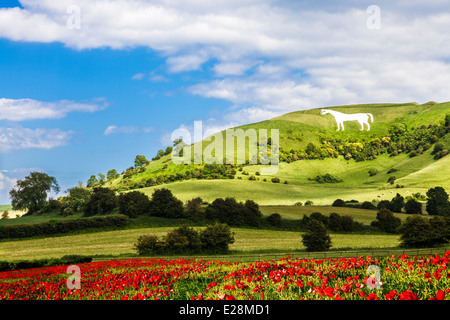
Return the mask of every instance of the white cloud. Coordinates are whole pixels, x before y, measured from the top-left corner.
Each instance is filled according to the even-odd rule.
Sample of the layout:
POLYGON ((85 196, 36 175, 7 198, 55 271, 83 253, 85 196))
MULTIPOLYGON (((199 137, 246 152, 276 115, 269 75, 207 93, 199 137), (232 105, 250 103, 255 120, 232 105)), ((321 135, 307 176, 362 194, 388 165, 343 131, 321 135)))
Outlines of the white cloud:
MULTIPOLYGON (((135 1, 115 0, 44 0, 37 2, 33 0, 21 0, 24 9, 0 9, 0 37, 17 41, 54 42, 58 41, 78 50, 107 47, 121 49, 145 46, 157 51, 165 58, 169 72, 187 72, 202 69, 205 63, 212 63, 211 70, 218 79, 206 79, 189 89, 192 94, 230 101, 233 107, 225 113, 224 118, 245 123, 259 118, 258 114, 268 116, 306 108, 363 102, 448 101, 450 96, 448 92, 450 55, 446 44, 450 42, 450 22, 449 1, 433 2, 433 7, 426 1, 377 1, 381 11, 381 29, 369 30, 366 23, 369 15, 366 10, 369 4, 362 4, 358 1, 350 1, 345 5, 339 2, 299 2, 260 0, 205 1, 195 0, 187 2, 173 0, 135 1), (67 29, 67 8, 71 5, 78 5, 80 9, 81 28, 74 30, 67 29)), ((138 73, 131 78, 163 81, 162 75, 138 73)), ((50 108, 50 114, 58 116, 55 108, 50 108)))
POLYGON ((13 128, 0 127, 0 153, 7 153, 15 150, 28 149, 32 149, 34 148, 47 150, 66 145, 70 142, 74 133, 73 131, 63 131, 59 129, 50 129, 42 128, 34 129, 24 128, 20 126, 17 126, 13 128))
POLYGON ((104 109, 107 105, 104 101, 102 105, 98 104, 98 100, 88 103, 83 103, 74 101, 64 100, 53 102, 46 102, 30 99, 12 99, 0 98, 0 120, 5 120, 18 121, 38 119, 56 119, 65 117, 70 112, 95 112, 104 109))
POLYGON ((143 132, 141 133, 146 133, 150 132, 154 130, 154 128, 148 127, 125 126, 123 126, 119 127, 115 125, 110 125, 105 129, 104 134, 105 135, 118 134, 125 134, 138 133, 143 132))

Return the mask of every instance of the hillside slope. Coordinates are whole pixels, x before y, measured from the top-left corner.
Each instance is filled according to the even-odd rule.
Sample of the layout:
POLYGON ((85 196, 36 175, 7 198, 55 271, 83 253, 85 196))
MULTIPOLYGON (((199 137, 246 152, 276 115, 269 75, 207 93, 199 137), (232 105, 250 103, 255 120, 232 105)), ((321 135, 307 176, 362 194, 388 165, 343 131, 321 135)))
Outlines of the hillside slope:
MULTIPOLYGON (((450 102, 442 103, 429 102, 421 105, 415 103, 393 104, 371 104, 328 107, 324 108, 346 113, 371 113, 375 118, 370 131, 361 131, 358 122, 345 122, 345 130, 337 132, 335 119, 330 115, 320 115, 320 108, 293 112, 268 120, 233 128, 242 130, 279 129, 280 161, 279 169, 275 176, 280 179, 280 183, 271 182, 272 177, 259 174, 264 166, 258 165, 228 166, 221 171, 202 171, 206 166, 197 164, 179 165, 172 163, 170 155, 166 155, 138 170, 134 170, 126 177, 122 174, 119 178, 109 181, 105 185, 119 191, 138 189, 150 195, 155 188, 168 187, 178 197, 184 201, 196 197, 200 197, 209 202, 218 197, 234 197, 240 200, 253 199, 264 205, 286 204, 291 205, 297 202, 312 201, 316 204, 329 204, 337 198, 362 200, 391 199, 396 192, 406 195, 416 192, 424 193, 431 187, 438 185, 450 190, 449 156, 435 160, 432 151, 435 143, 442 143, 446 149, 450 149, 450 136, 441 132, 442 137, 431 137, 435 139, 425 147, 421 144, 416 155, 412 157, 411 150, 406 150, 408 141, 400 140, 396 142, 391 130, 394 125, 401 124, 407 131, 403 135, 414 134, 415 139, 429 140, 430 127, 444 124, 445 115, 450 114, 450 102), (372 149, 363 161, 350 157, 342 156, 347 152, 345 148, 362 143, 369 147, 376 141, 387 137, 390 151, 386 152, 389 148, 377 154, 372 149), (309 179, 324 174, 332 174, 343 181, 339 183, 319 183, 309 179), (305 153, 310 143, 320 148, 323 156, 316 158, 305 153), (388 183, 388 179, 395 175, 395 184, 388 183), (377 170, 376 175, 369 175, 369 171, 377 170)), ((206 139, 210 142, 202 141, 204 151, 215 139, 206 139)), ((235 154, 238 149, 237 143, 234 147, 235 154)), ((249 145, 241 146, 247 150, 249 145)))

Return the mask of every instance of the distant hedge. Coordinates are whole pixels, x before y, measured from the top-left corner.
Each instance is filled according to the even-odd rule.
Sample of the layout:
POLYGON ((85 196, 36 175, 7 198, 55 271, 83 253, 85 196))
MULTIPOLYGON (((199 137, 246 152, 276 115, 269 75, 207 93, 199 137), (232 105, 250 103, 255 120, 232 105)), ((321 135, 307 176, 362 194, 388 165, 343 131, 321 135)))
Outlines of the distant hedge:
POLYGON ((128 222, 128 216, 120 214, 116 214, 114 215, 100 216, 67 220, 60 220, 29 224, 5 225, 0 227, 0 239, 28 238, 31 237, 52 235, 87 229, 118 227, 125 227, 128 222))
POLYGON ((35 268, 52 266, 77 264, 84 263, 88 263, 92 261, 92 257, 87 256, 73 255, 67 255, 60 258, 41 259, 31 260, 9 261, 0 261, 0 271, 10 271, 14 270, 35 268))

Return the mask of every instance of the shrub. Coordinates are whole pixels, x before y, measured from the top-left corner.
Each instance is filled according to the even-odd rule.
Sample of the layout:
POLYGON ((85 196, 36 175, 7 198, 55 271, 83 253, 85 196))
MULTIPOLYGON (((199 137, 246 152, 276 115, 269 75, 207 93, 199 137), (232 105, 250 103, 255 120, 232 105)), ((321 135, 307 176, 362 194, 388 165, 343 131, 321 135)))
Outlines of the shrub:
POLYGON ((253 200, 248 200, 244 203, 238 202, 233 198, 228 197, 224 199, 220 198, 215 199, 212 203, 207 206, 205 210, 205 215, 207 219, 216 221, 230 225, 239 226, 259 226, 261 221, 262 215, 257 204, 253 200))
POLYGON ((190 227, 186 225, 184 225, 167 233, 164 239, 165 245, 165 249, 171 253, 194 253, 199 252, 202 246, 200 238, 199 232, 190 227))
POLYGON ((376 169, 373 169, 369 170, 369 176, 376 176, 374 175, 378 174, 378 170, 376 169))
POLYGON ((49 236, 49 235, 69 233, 75 231, 90 229, 118 228, 125 227, 128 223, 128 217, 124 215, 118 214, 116 215, 110 215, 102 217, 95 217, 65 220, 53 220, 32 224, 24 224, 4 225, 0 226, 0 239, 26 238, 33 237, 49 236))
POLYGON ((86 216, 91 216, 99 214, 103 214, 110 213, 113 209, 117 207, 117 198, 113 190, 107 188, 99 187, 95 187, 92 194, 89 200, 86 204, 85 213, 86 216))
POLYGON ((150 207, 150 214, 154 216, 164 217, 171 218, 181 218, 184 216, 184 212, 183 205, 182 201, 176 198, 169 189, 163 188, 161 189, 157 189, 153 191, 150 207))
POLYGON ((305 247, 307 251, 323 251, 328 250, 331 246, 331 239, 326 228, 320 221, 313 219, 312 218, 307 226, 307 230, 302 236, 302 242, 305 247))
POLYGON ((391 211, 387 209, 381 209, 377 214, 376 218, 377 220, 376 221, 372 221, 371 225, 377 228, 382 231, 389 233, 395 233, 397 232, 397 228, 401 225, 401 221, 400 218, 395 217, 391 211))
POLYGON ((404 224, 399 228, 401 235, 402 246, 407 247, 427 247, 446 242, 448 241, 449 220, 438 216, 430 220, 419 215, 414 215, 407 218, 404 224))
POLYGON ((342 221, 342 217, 338 214, 333 212, 334 213, 331 213, 328 219, 329 223, 329 229, 333 231, 343 231, 342 221))
POLYGON ((162 253, 164 250, 164 243, 163 243, 159 240, 157 236, 153 235, 144 235, 139 237, 137 242, 134 246, 135 250, 137 251, 138 255, 151 255, 155 253, 162 253))
POLYGON ((274 183, 280 183, 280 179, 276 177, 274 177, 270 180, 274 183))
POLYGON ((374 210, 378 208, 371 202, 369 201, 365 201, 361 204, 361 208, 364 209, 374 210))
POLYGON ((397 213, 401 213, 405 205, 404 198, 398 192, 395 197, 391 200, 389 206, 389 210, 397 213))
POLYGON ((308 199, 305 203, 305 206, 310 206, 314 204, 313 201, 309 200, 308 199))
POLYGON ((422 214, 422 204, 416 200, 414 199, 409 199, 405 204, 405 212, 408 214, 422 214))
POLYGON ((211 226, 208 226, 200 232, 200 238, 203 250, 208 251, 214 253, 228 253, 229 249, 229 245, 233 244, 235 240, 234 237, 234 233, 230 229, 228 225, 217 223, 211 226))
POLYGON ((118 200, 119 212, 126 215, 131 218, 135 218, 141 215, 149 213, 150 207, 150 200, 147 195, 141 192, 137 191, 130 191, 132 192, 122 193, 118 196, 118 200))
POLYGON ((333 202, 332 206, 337 207, 344 207, 345 205, 345 201, 342 199, 337 199, 333 202))
POLYGON ((280 227, 282 224, 282 220, 281 215, 277 213, 274 213, 267 217, 267 220, 271 226, 273 226, 280 227))
POLYGON ((449 195, 446 192, 444 188, 437 186, 439 187, 432 188, 428 190, 426 194, 428 198, 428 200, 426 206, 426 211, 427 211, 429 215, 435 215, 439 214, 438 207, 443 206, 448 204, 449 195))

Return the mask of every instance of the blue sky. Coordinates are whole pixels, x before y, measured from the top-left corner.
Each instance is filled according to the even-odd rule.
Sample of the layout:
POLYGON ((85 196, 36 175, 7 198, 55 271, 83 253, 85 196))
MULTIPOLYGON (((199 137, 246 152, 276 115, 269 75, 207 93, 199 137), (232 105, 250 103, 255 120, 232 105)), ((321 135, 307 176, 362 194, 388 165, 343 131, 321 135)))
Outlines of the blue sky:
POLYGON ((214 130, 259 121, 292 111, 333 105, 376 102, 449 101, 450 67, 449 62, 450 24, 449 1, 380 1, 376 3, 365 1, 307 1, 231 0, 225 1, 125 0, 32 0, 10 1, 1 1, 0 11, 0 204, 9 202, 8 193, 18 179, 24 178, 29 172, 38 170, 54 176, 64 190, 88 179, 91 174, 105 173, 113 167, 120 172, 131 166, 137 154, 143 154, 150 158, 170 143, 170 133, 180 127, 191 128, 194 121, 203 121, 205 127, 214 130), (379 12, 367 10, 374 3, 379 12))

